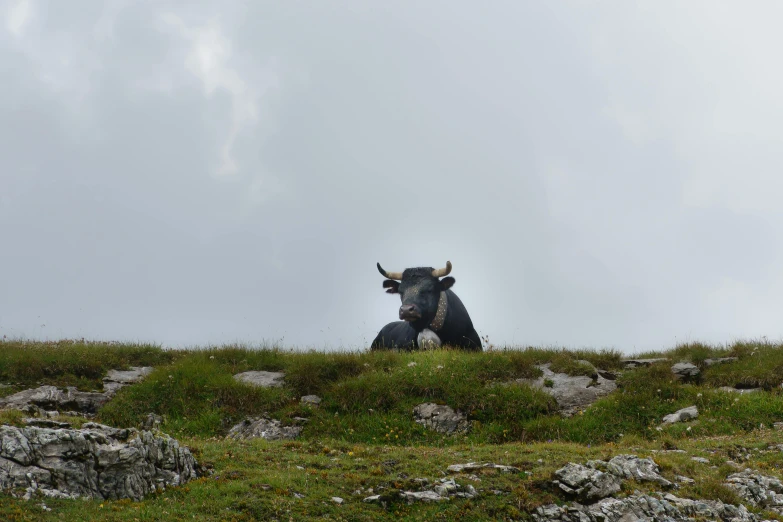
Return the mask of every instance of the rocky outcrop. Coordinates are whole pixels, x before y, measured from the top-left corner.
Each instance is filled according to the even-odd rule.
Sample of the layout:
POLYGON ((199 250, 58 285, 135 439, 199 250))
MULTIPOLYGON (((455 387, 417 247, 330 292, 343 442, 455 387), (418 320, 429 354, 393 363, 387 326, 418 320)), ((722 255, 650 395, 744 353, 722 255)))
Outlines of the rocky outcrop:
POLYGON ((0 409, 13 409, 40 414, 44 416, 55 416, 60 412, 64 412, 74 415, 93 415, 123 387, 140 381, 153 371, 153 367, 131 367, 130 371, 110 370, 103 380, 104 392, 88 392, 80 391, 75 387, 60 388, 48 385, 22 391, 0 399, 0 409))
POLYGON ((531 517, 537 522, 628 522, 635 521, 660 522, 692 522, 696 520, 718 520, 728 522, 759 522, 761 519, 747 510, 743 505, 735 506, 716 501, 683 499, 670 494, 655 496, 636 493, 623 499, 607 498, 590 505, 574 503, 565 506, 549 505, 537 508, 531 517))
MULTIPOLYGON (((625 479, 632 479, 638 482, 653 482, 663 487, 670 487, 674 484, 660 475, 658 466, 652 459, 646 458, 640 458, 634 455, 623 454, 615 456, 605 465, 608 472, 618 477, 625 479)), ((600 463, 603 461, 596 461, 600 463)))
POLYGON ((410 504, 417 502, 436 502, 447 501, 451 498, 472 498, 476 497, 478 493, 472 485, 463 486, 451 479, 443 478, 435 482, 432 487, 428 479, 416 479, 424 488, 418 491, 411 491, 405 490, 401 491, 395 490, 387 493, 377 494, 364 498, 363 502, 370 503, 379 503, 385 506, 388 502, 399 501, 404 501, 410 504))
POLYGON ((231 428, 226 437, 239 440, 244 440, 256 438, 262 438, 268 440, 291 440, 297 438, 303 429, 301 426, 283 426, 279 420, 265 418, 263 417, 258 417, 254 418, 248 418, 231 428))
POLYGON ((734 490, 745 500, 753 506, 771 510, 779 514, 783 515, 783 484, 779 479, 762 475, 749 470, 745 470, 739 473, 732 474, 727 477, 725 485, 734 490))
POLYGON ((286 375, 282 372, 256 371, 247 371, 234 375, 235 380, 259 387, 278 387, 283 386, 283 380, 286 375))
POLYGON ((127 499, 140 500, 150 493, 186 483, 197 476, 197 463, 188 449, 180 446, 176 440, 165 435, 131 429, 119 429, 94 423, 87 423, 80 429, 55 429, 30 426, 22 428, 4 425, 0 427, 0 489, 15 495, 23 494, 27 499, 38 493, 46 496, 72 498, 83 497, 101 499, 127 499))
POLYGON ((414 421, 432 430, 446 434, 465 433, 469 431, 470 425, 466 417, 461 413, 446 405, 440 405, 433 403, 425 403, 414 407, 414 421))
MULTIPOLYGON (((593 369, 593 376, 573 376, 563 373, 555 373, 550 368, 550 363, 536 366, 543 372, 541 377, 534 379, 519 379, 515 382, 523 383, 552 395, 555 399, 561 412, 565 416, 570 416, 601 398, 615 391, 617 387, 614 381, 603 377, 606 373, 593 369)), ((580 361, 584 364, 589 365, 588 361, 580 361)))
POLYGON ((611 474, 603 472, 597 469, 574 463, 570 463, 555 472, 556 479, 552 483, 566 494, 575 497, 583 502, 605 498, 619 492, 621 488, 621 479, 611 474))
MULTIPOLYGON (((743 505, 736 506, 712 500, 694 500, 681 498, 669 493, 645 494, 638 492, 624 498, 611 498, 614 494, 620 491, 625 480, 632 479, 638 482, 652 482, 664 487, 674 487, 673 483, 661 476, 654 461, 631 455, 617 455, 609 461, 588 461, 587 466, 571 463, 556 471, 552 484, 579 501, 560 506, 554 504, 538 507, 532 515, 535 522, 629 522, 635 520, 642 520, 654 522, 672 522, 700 520, 718 520, 728 522, 761 522, 760 518, 753 514, 743 505)), ((753 505, 773 509, 783 500, 783 485, 779 481, 748 472, 730 475, 727 485, 733 488, 753 505)), ((686 477, 677 477, 680 482, 693 482, 686 477)))

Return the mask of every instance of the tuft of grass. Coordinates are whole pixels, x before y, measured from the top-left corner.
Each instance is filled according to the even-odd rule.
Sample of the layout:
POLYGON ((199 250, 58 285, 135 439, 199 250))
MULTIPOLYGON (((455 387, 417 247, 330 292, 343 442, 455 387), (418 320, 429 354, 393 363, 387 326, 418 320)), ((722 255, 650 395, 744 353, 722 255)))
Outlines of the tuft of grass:
POLYGON ((85 391, 102 388, 102 378, 109 369, 126 369, 131 366, 155 366, 172 361, 179 353, 162 350, 159 346, 148 344, 125 344, 87 341, 81 340, 66 340, 50 342, 39 342, 8 340, 0 340, 0 383, 12 383, 27 387, 31 385, 46 384, 62 386, 74 386, 85 391))

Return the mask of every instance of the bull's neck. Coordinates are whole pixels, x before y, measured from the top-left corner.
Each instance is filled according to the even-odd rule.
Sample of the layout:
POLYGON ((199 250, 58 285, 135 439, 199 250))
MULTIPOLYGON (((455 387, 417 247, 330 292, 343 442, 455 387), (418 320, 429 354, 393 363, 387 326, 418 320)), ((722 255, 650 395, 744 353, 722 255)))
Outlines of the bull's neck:
POLYGON ((446 316, 447 310, 447 298, 446 291, 441 291, 435 316, 429 325, 429 329, 433 331, 437 331, 442 329, 445 323, 446 316))

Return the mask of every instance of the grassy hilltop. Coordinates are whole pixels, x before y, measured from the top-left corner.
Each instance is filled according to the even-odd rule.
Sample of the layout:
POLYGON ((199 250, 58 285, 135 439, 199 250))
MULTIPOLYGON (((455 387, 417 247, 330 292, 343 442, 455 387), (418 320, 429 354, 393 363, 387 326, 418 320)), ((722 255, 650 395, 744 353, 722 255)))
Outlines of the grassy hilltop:
MULTIPOLYGON (((149 412, 163 416, 161 429, 192 449, 198 461, 212 468, 215 473, 140 502, 93 502, 46 500, 50 512, 7 496, 0 497, 0 520, 361 520, 522 520, 536 506, 563 500, 549 485, 552 472, 570 461, 581 463, 624 453, 653 456, 666 476, 685 475, 698 480, 678 491, 678 495, 740 503, 735 494, 720 483, 733 470, 725 461, 749 459, 754 469, 783 478, 783 452, 761 452, 770 443, 783 444, 783 432, 772 429, 774 423, 783 421, 783 346, 765 342, 740 342, 724 347, 690 344, 634 357, 666 357, 670 361, 624 371, 621 353, 614 351, 578 351, 527 348, 467 353, 446 349, 415 353, 379 352, 299 352, 231 346, 194 350, 164 350, 157 346, 65 341, 46 343, 4 341, 0 343, 0 385, 0 396, 44 384, 100 391, 107 370, 150 365, 157 369, 143 382, 122 389, 97 415, 96 421, 119 427, 138 426, 149 412), (449 464, 484 461, 517 466, 521 473, 482 472, 475 486, 484 492, 477 498, 433 504, 388 503, 386 507, 362 503, 369 489, 385 491, 407 488, 415 477, 441 478, 449 464), (617 373, 618 389, 575 416, 562 418, 551 395, 512 381, 541 375, 537 364, 550 362, 552 371, 589 376, 594 369, 579 361, 586 360, 599 369, 617 373), (248 416, 265 414, 288 425, 297 417, 309 418, 296 441, 235 441, 223 438, 230 427, 248 416), (412 408, 423 402, 442 403, 466 413, 473 424, 469 435, 446 436, 428 430, 412 420, 412 408), (233 374, 250 370, 284 371, 284 387, 260 389, 233 380, 233 374), (703 369, 696 382, 680 383, 671 372, 672 363, 690 361, 703 369), (699 406, 697 420, 660 427, 662 416, 691 405, 699 406), (720 386, 762 387, 761 393, 738 394, 722 391, 720 386), (318 407, 301 404, 300 396, 318 394, 323 400, 318 407), (706 358, 737 357, 735 362, 706 367, 706 358), (706 456, 717 468, 691 461, 691 456, 706 456), (687 450, 688 454, 650 452, 675 448, 687 450), (342 506, 329 501, 336 496, 346 500, 342 506)), ((0 411, 0 423, 21 425, 22 413, 0 411)), ((67 418, 76 428, 84 420, 67 418)), ((637 489, 655 488, 645 483, 637 489)))

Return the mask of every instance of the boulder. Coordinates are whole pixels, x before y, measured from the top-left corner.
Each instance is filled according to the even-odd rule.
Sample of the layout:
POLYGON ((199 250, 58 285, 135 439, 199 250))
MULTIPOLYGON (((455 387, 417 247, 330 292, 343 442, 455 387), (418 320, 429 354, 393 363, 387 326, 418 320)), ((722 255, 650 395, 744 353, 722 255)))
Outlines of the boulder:
POLYGON ((244 440, 256 438, 262 438, 268 440, 291 440, 297 438, 303 429, 301 426, 283 426, 279 420, 258 417, 254 418, 248 418, 234 426, 230 429, 227 437, 239 440, 244 440))
POLYGON ((75 387, 60 388, 48 385, 22 391, 0 399, 0 409, 14 409, 39 414, 43 416, 54 416, 60 412, 51 410, 74 410, 68 414, 82 414, 93 415, 123 387, 140 381, 152 372, 154 368, 150 367, 131 367, 131 370, 110 370, 103 380, 104 392, 88 392, 80 391, 75 387))
POLYGON ((727 386, 723 386, 718 389, 726 392, 740 394, 740 395, 759 392, 762 391, 762 388, 740 388, 727 386))
POLYGON ((602 373, 594 369, 593 376, 573 376, 563 373, 555 373, 550 368, 550 362, 537 367, 543 372, 541 377, 534 379, 517 379, 517 383, 523 383, 552 395, 555 399, 562 415, 570 416, 601 398, 615 391, 617 387, 613 380, 605 378, 602 373))
POLYGON ((699 368, 695 365, 691 363, 685 362, 674 364, 671 368, 672 373, 674 373, 676 378, 685 381, 690 380, 697 377, 700 373, 699 368))
POLYGON ((283 380, 286 375, 282 372, 256 371, 247 371, 234 375, 234 379, 257 387, 279 387, 283 385, 283 380))
POLYGON ((674 413, 664 416, 663 420, 663 424, 670 424, 678 422, 684 422, 698 417, 698 410, 696 405, 681 409, 674 413))
POLYGON ((750 470, 745 470, 741 472, 732 474, 727 477, 725 485, 735 491, 745 500, 753 506, 771 510, 783 516, 783 484, 778 478, 765 476, 750 470))
POLYGON ((168 486, 179 486, 197 477, 197 463, 189 450, 167 435, 129 429, 119 429, 91 422, 78 429, 55 429, 30 426, 20 428, 6 425, 0 426, 0 489, 15 495, 25 491, 25 498, 30 498, 36 493, 54 497, 140 500, 150 493, 163 490, 168 486))
POLYGON ((512 466, 503 465, 492 463, 476 463, 473 462, 465 464, 456 464, 448 466, 448 471, 456 473, 467 472, 474 472, 483 469, 493 469, 505 472, 520 472, 519 468, 512 466))
POLYGON ((673 483, 661 476, 657 465, 652 459, 646 458, 640 458, 635 455, 617 455, 607 463, 607 471, 618 477, 626 479, 633 479, 639 482, 647 481, 652 482, 664 487, 671 487, 673 483))
POLYGON ((413 411, 415 422, 421 424, 430 429, 444 434, 465 433, 469 431, 470 425, 466 417, 461 413, 456 411, 449 406, 432 403, 424 403, 415 407, 413 411))
POLYGON ((540 522, 627 522, 640 520, 651 522, 693 522, 694 518, 701 520, 715 520, 737 522, 761 522, 760 518, 750 512, 742 505, 736 506, 715 501, 683 499, 670 494, 663 495, 659 497, 640 493, 635 493, 623 499, 606 498, 590 505, 583 505, 576 503, 560 506, 553 504, 538 507, 532 514, 533 521, 540 522))
POLYGON ((596 500, 608 497, 620 491, 621 487, 621 479, 609 473, 605 473, 599 470, 574 463, 570 463, 554 472, 556 479, 553 484, 568 495, 576 497, 579 501, 587 501, 596 500))
POLYGON ((315 395, 305 395, 300 398, 300 402, 311 406, 315 406, 317 407, 322 401, 322 400, 319 396, 315 395))

